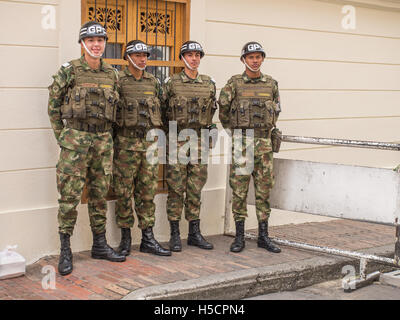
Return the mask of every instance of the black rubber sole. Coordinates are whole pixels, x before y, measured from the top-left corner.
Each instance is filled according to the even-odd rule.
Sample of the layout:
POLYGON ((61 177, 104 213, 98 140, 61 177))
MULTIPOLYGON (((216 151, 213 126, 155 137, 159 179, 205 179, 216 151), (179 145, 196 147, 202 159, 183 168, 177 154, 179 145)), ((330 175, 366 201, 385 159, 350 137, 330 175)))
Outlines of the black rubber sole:
POLYGON ((126 257, 125 256, 122 258, 111 259, 101 255, 91 254, 91 257, 94 259, 98 259, 107 260, 113 262, 122 262, 126 261, 126 257))

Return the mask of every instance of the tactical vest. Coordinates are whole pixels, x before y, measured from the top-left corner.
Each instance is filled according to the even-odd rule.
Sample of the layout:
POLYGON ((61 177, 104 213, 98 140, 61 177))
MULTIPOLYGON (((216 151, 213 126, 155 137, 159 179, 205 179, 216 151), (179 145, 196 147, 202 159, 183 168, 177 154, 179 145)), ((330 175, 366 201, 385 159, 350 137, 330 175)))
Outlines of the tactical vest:
POLYGON ((169 107, 167 112, 169 120, 177 121, 178 127, 185 128, 204 128, 212 124, 212 116, 216 108, 214 99, 212 97, 212 91, 210 88, 211 78, 205 75, 200 75, 203 83, 183 82, 181 78, 180 74, 175 74, 171 77, 172 85, 172 96, 169 101, 169 107))
POLYGON ((155 79, 143 77, 141 81, 136 81, 133 76, 129 76, 124 73, 120 74, 121 99, 125 99, 122 107, 117 114, 117 122, 120 127, 124 126, 130 128, 139 128, 147 130, 156 127, 162 127, 160 99, 157 96, 155 79))
POLYGON ((118 92, 114 90, 116 78, 115 72, 111 66, 105 64, 105 71, 95 73, 90 70, 84 70, 79 59, 70 62, 75 74, 75 83, 73 87, 68 89, 68 92, 61 107, 62 119, 71 119, 76 122, 94 125, 103 124, 107 122, 116 122, 116 117, 117 104, 119 97, 118 92))
POLYGON ((233 76, 233 80, 236 91, 236 95, 231 104, 230 123, 232 128, 251 128, 271 129, 274 125, 277 119, 276 108, 273 98, 273 79, 269 77, 267 82, 245 83, 241 75, 233 76))

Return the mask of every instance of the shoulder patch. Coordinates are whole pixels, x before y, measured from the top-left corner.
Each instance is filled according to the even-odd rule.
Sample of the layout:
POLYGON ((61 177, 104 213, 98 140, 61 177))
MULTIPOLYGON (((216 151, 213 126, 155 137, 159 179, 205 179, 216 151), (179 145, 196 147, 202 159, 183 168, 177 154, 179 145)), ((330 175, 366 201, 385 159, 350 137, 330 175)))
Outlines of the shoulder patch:
POLYGON ((67 63, 62 64, 62 67, 67 68, 71 67, 71 64, 69 62, 65 62, 67 63))
POLYGON ((170 79, 170 77, 167 77, 164 81, 165 85, 170 79))

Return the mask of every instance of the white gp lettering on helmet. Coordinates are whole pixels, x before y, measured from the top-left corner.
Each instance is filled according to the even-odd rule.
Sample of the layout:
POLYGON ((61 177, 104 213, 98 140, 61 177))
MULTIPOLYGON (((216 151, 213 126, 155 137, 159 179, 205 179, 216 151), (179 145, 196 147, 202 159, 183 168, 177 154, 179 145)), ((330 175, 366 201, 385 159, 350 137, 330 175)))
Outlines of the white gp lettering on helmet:
POLYGON ((197 43, 191 43, 188 45, 188 49, 193 50, 201 50, 201 46, 197 43))
POLYGON ((135 46, 135 49, 139 51, 143 51, 141 50, 147 51, 147 45, 141 43, 137 43, 135 46))
POLYGON ((91 34, 100 34, 104 33, 104 28, 98 25, 93 25, 88 28, 88 33, 91 34))
POLYGON ((248 51, 255 51, 262 48, 261 47, 261 46, 257 44, 249 44, 248 47, 248 51))

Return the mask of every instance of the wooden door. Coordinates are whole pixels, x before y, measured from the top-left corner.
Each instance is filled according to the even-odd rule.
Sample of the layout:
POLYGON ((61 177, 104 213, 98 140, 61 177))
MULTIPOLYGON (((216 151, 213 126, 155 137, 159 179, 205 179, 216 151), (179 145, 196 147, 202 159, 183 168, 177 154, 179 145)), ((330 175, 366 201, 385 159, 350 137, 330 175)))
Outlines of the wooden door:
MULTIPOLYGON (((146 70, 158 78, 161 83, 172 74, 182 71, 183 64, 179 59, 179 50, 183 42, 189 40, 190 20, 190 0, 82 0, 81 5, 82 24, 89 21, 96 21, 105 26, 109 38, 104 56, 105 60, 121 71, 128 63, 122 58, 128 41, 139 39, 146 43, 150 48, 150 55, 146 70)), ((158 185, 159 192, 167 192, 165 169, 165 165, 160 165, 158 185)), ((87 203, 87 192, 85 191, 82 197, 82 203, 87 203)), ((111 189, 108 198, 113 199, 111 189)))

